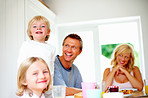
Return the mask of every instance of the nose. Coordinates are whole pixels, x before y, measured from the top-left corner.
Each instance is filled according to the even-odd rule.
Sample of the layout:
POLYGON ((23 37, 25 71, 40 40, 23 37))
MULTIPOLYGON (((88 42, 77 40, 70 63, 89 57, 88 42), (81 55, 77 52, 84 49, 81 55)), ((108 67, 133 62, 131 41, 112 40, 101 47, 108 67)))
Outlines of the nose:
POLYGON ((68 47, 67 51, 70 52, 71 52, 72 48, 70 47, 68 47))
POLYGON ((125 59, 124 57, 121 58, 123 62, 125 59))
POLYGON ((40 78, 45 78, 45 77, 44 73, 40 72, 38 76, 40 78))
POLYGON ((37 29, 40 30, 41 28, 41 26, 38 26, 37 29))

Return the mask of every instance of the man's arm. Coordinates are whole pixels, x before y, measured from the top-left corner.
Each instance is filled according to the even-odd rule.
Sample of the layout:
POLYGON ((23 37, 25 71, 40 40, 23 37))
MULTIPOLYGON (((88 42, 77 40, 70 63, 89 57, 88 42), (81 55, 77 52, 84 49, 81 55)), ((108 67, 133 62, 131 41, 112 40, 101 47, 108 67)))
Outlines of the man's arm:
POLYGON ((66 87, 66 96, 71 96, 80 92, 82 92, 82 89, 74 88, 70 87, 66 87))

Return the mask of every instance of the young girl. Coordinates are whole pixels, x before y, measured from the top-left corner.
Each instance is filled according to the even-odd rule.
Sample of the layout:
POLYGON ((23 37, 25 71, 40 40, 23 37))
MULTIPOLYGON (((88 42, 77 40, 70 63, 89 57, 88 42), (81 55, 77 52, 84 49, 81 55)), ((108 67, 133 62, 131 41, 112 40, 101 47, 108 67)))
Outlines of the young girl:
POLYGON ((19 53, 18 62, 18 69, 19 67, 22 62, 23 61, 27 58, 32 57, 40 57, 45 60, 49 67, 51 74, 52 78, 53 77, 54 67, 55 53, 55 47, 54 47, 48 43, 47 42, 48 38, 49 40, 50 30, 50 26, 49 22, 45 17, 41 16, 36 16, 34 17, 29 21, 28 26, 27 33, 30 39, 29 41, 25 41, 22 46, 19 53))
POLYGON ((45 98, 45 97, 44 93, 48 90, 50 86, 52 81, 51 78, 50 71, 47 64, 46 63, 42 58, 36 57, 31 57, 29 58, 28 58, 22 62, 19 68, 17 76, 17 90, 16 95, 20 96, 20 98, 45 98))

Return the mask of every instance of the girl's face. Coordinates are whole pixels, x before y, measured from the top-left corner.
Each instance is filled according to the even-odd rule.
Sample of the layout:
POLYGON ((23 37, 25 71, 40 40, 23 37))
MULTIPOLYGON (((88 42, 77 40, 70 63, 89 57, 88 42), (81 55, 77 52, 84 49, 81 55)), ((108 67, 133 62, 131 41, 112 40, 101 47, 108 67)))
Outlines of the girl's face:
POLYGON ((43 20, 39 20, 41 21, 36 21, 32 23, 31 28, 31 35, 33 36, 33 40, 43 43, 45 43, 45 37, 50 34, 50 31, 46 28, 48 28, 46 24, 43 20))
POLYGON ((122 65, 122 66, 126 67, 126 66, 128 63, 130 59, 130 53, 122 53, 124 54, 119 54, 117 57, 117 61, 118 65, 122 65))
POLYGON ((43 62, 39 61, 37 61, 32 64, 30 66, 27 70, 26 75, 26 79, 25 83, 29 89, 31 89, 33 92, 34 93, 39 96, 40 96, 43 90, 48 86, 50 79, 49 70, 47 68, 47 64, 46 66, 43 62))

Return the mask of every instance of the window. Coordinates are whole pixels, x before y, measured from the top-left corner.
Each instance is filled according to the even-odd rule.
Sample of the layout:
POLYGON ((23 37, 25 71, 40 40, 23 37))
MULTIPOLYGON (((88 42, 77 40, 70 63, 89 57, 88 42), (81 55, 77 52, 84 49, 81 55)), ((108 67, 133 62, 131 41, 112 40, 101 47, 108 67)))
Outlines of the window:
MULTIPOLYGON (((127 18, 107 19, 103 20, 99 20, 86 22, 76 23, 63 24, 56 26, 58 27, 58 31, 60 31, 58 34, 60 42, 61 42, 59 45, 60 46, 59 50, 62 54, 62 42, 64 39, 67 34, 71 33, 75 33, 77 34, 82 38, 84 45, 82 53, 78 56, 74 62, 74 63, 79 69, 82 75, 84 81, 89 81, 98 82, 102 80, 104 70, 106 67, 110 67, 110 59, 103 55, 102 54, 104 46, 107 47, 111 45, 115 47, 118 44, 125 43, 129 43, 133 45, 135 50, 136 55, 137 53, 136 63, 138 67, 139 67, 143 77, 145 77, 144 71, 143 73, 144 66, 143 51, 142 34, 140 24, 140 17, 129 17, 127 18)), ((110 56, 114 48, 108 48, 106 49, 111 49, 110 54, 110 56)))
MULTIPOLYGON (((107 67, 111 67, 110 63, 111 61, 111 57, 112 53, 116 46, 122 43, 127 43, 132 45, 134 50, 135 58, 135 66, 138 66, 142 73, 144 73, 142 69, 142 65, 143 65, 141 61, 140 60, 139 56, 141 56, 142 52, 140 48, 141 48, 141 43, 140 43, 141 38, 139 28, 140 30, 139 20, 137 19, 127 19, 126 21, 121 20, 120 22, 118 21, 119 22, 106 23, 98 25, 99 35, 99 44, 101 48, 100 52, 101 52, 100 58, 101 70, 101 74, 103 74, 105 68, 107 67)), ((102 75, 101 78, 103 77, 102 75)))

